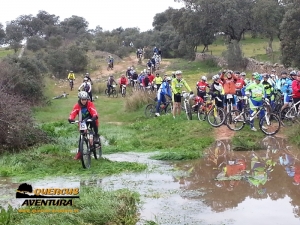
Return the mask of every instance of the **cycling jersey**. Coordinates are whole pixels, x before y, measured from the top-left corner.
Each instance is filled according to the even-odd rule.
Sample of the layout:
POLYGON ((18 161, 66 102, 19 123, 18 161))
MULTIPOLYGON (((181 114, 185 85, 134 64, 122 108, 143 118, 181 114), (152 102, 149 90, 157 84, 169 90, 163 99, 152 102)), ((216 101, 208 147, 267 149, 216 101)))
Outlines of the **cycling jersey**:
POLYGON ((300 81, 296 80, 295 79, 292 83, 292 88, 293 98, 300 98, 300 81))
POLYGON ((291 94, 292 90, 292 80, 288 78, 282 78, 278 80, 277 83, 277 87, 280 91, 281 90, 282 93, 291 94))
POLYGON ((75 74, 73 73, 69 73, 68 75, 68 79, 73 80, 75 80, 75 74))
POLYGON ((172 81, 172 85, 171 85, 173 93, 176 94, 181 94, 182 90, 181 90, 183 86, 190 92, 191 92, 191 89, 187 83, 184 79, 179 80, 177 79, 173 79, 172 81))
POLYGON ((210 86, 209 85, 207 82, 200 80, 202 81, 199 81, 196 85, 199 92, 206 92, 206 88, 210 86))
POLYGON ((161 77, 155 77, 153 81, 156 83, 154 84, 162 84, 162 80, 163 81, 161 77))
POLYGON ((262 84, 252 83, 250 84, 246 87, 245 91, 250 91, 251 93, 251 98, 256 101, 262 101, 263 97, 265 97, 265 90, 263 85, 262 84))

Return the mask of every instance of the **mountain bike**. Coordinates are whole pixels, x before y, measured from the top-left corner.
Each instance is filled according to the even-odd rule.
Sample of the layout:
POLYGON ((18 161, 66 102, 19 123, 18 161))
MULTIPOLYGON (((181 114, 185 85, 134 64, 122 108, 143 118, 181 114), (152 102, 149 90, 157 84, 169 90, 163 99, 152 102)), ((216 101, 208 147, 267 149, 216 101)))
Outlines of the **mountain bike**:
POLYGON ((79 151, 81 155, 80 158, 82 165, 83 169, 89 169, 91 165, 91 155, 93 152, 94 159, 98 159, 96 151, 98 148, 99 158, 102 157, 102 149, 100 137, 99 136, 99 140, 95 140, 94 137, 95 136, 93 131, 87 123, 92 121, 91 119, 87 119, 82 121, 75 120, 77 121, 72 122, 72 124, 79 124, 80 137, 79 140, 79 151))
POLYGON ((108 62, 107 70, 110 71, 108 70, 113 70, 112 63, 108 62))
POLYGON ((190 99, 195 95, 192 94, 191 96, 191 94, 184 91, 182 91, 183 103, 184 110, 186 114, 188 120, 192 120, 192 111, 190 103, 190 99))
POLYGON ((212 101, 212 106, 210 110, 208 111, 207 116, 207 120, 210 125, 214 127, 219 127, 224 123, 226 115, 224 109, 220 107, 217 107, 216 102, 217 101, 222 102, 222 99, 218 98, 220 97, 215 97, 212 101))
MULTIPOLYGON (((162 115, 167 114, 171 114, 173 109, 172 101, 168 101, 168 99, 164 105, 161 101, 160 110, 159 114, 160 113, 162 115)), ((146 107, 144 112, 146 117, 150 118, 155 117, 156 109, 156 107, 158 103, 157 101, 156 104, 148 104, 146 107)))
POLYGON ((71 92, 72 91, 74 86, 74 80, 73 79, 69 79, 69 84, 71 92))
POLYGON ((208 98, 211 96, 204 96, 204 102, 200 104, 199 108, 197 112, 197 116, 200 121, 205 121, 207 118, 208 113, 212 107, 212 103, 211 98, 208 98))
POLYGON ((105 89, 105 96, 106 94, 109 98, 111 95, 116 98, 118 97, 118 92, 116 90, 116 85, 112 85, 110 89, 110 91, 108 94, 108 89, 109 88, 105 89))
POLYGON ((292 101, 291 105, 290 105, 284 109, 280 112, 280 118, 283 124, 286 125, 290 126, 296 122, 296 123, 300 123, 300 111, 297 111, 297 107, 300 103, 300 101, 295 104, 293 100, 292 101))
POLYGON ((254 120, 255 117, 263 110, 265 111, 265 115, 261 118, 260 119, 259 123, 259 127, 262 132, 267 135, 273 135, 277 133, 280 129, 281 123, 279 117, 271 112, 271 107, 268 99, 263 99, 263 105, 258 107, 257 108, 251 115, 250 112, 250 108, 249 110, 244 108, 242 111, 238 110, 231 110, 226 116, 226 125, 230 130, 237 131, 241 130, 245 125, 247 123, 249 123, 254 120), (249 117, 245 117, 248 113, 249 117))
POLYGON ((125 97, 126 95, 126 85, 122 84, 121 87, 121 93, 122 97, 125 97))

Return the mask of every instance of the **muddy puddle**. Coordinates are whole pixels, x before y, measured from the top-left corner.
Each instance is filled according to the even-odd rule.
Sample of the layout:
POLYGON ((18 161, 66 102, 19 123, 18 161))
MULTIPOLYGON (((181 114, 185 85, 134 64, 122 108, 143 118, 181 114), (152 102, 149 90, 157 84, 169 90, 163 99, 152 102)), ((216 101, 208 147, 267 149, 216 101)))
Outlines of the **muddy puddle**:
MULTIPOLYGON (((140 173, 130 173, 107 177, 101 179, 94 177, 80 182, 81 185, 97 186, 109 190, 113 190, 125 188, 140 192, 142 203, 140 213, 141 220, 138 224, 143 224, 147 221, 153 221, 158 224, 171 225, 183 224, 212 225, 229 225, 276 224, 281 225, 285 224, 294 225, 300 225, 300 151, 288 146, 284 139, 273 137, 267 137, 261 141, 262 151, 235 151, 228 140, 217 141, 205 154, 203 159, 199 160, 169 163, 148 159, 153 154, 127 153, 113 154, 104 156, 111 160, 118 161, 127 161, 144 163, 148 164, 148 169, 140 173)), ((9 202, 9 198, 14 198, 17 185, 0 178, 0 196, 5 196, 0 198, 1 204, 9 202), (13 196, 8 192, 12 190, 13 196)), ((46 182, 71 182, 66 178, 53 179, 46 182)), ((41 187, 43 181, 37 182, 41 187)), ((80 179, 72 178, 74 182, 80 179)))

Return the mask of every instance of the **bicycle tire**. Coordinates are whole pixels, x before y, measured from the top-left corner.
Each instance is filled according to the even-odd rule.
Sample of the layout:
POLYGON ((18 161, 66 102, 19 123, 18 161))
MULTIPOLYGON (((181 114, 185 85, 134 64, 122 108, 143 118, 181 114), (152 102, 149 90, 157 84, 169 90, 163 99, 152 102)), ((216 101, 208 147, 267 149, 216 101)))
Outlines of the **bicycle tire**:
POLYGON ((122 97, 125 97, 126 95, 126 91, 125 87, 122 91, 122 97))
POLYGON ((295 108, 296 107, 287 106, 289 107, 287 107, 281 111, 280 112, 280 119, 283 124, 288 126, 292 126, 294 124, 295 120, 295 119, 297 116, 297 112, 295 108))
POLYGON ((245 115, 239 110, 231 110, 228 114, 227 112, 226 117, 225 119, 226 123, 225 123, 228 128, 233 131, 238 131, 244 128, 244 127, 246 123, 245 115), (235 125, 240 124, 237 126, 235 125), (239 116, 236 116, 237 115, 239 116))
POLYGON ((79 150, 81 155, 80 157, 82 165, 83 168, 85 169, 89 169, 91 165, 91 155, 89 147, 89 141, 87 139, 83 138, 81 138, 80 141, 79 150), (85 149, 86 146, 86 151, 85 149))
POLYGON ((278 116, 272 113, 270 114, 269 115, 269 125, 267 121, 266 115, 261 118, 259 122, 259 126, 262 132, 267 135, 274 135, 279 131, 281 126, 281 122, 278 116), (270 131, 270 128, 275 128, 271 130, 273 131, 268 132, 269 129, 270 131), (265 127, 266 126, 268 127, 265 127))
POLYGON ((186 115, 188 120, 192 120, 192 113, 191 108, 189 103, 186 103, 185 108, 186 106, 185 112, 186 110, 186 115))
POLYGON ((207 114, 205 110, 204 110, 200 107, 197 113, 198 120, 203 121, 205 121, 207 117, 207 114))
POLYGON ((210 125, 214 127, 219 127, 224 123, 226 115, 225 116, 225 112, 223 108, 217 107, 213 106, 215 107, 212 107, 212 109, 210 109, 207 115, 207 120, 210 125), (215 117, 214 113, 214 109, 216 108, 217 112, 217 117, 215 117))
POLYGON ((105 89, 105 90, 104 94, 108 96, 108 89, 105 89))
POLYGON ((148 104, 145 109, 145 115, 146 117, 151 118, 155 116, 156 108, 154 104, 148 104))
POLYGON ((119 97, 118 96, 118 94, 116 90, 114 90, 116 89, 112 90, 111 95, 115 98, 119 97))

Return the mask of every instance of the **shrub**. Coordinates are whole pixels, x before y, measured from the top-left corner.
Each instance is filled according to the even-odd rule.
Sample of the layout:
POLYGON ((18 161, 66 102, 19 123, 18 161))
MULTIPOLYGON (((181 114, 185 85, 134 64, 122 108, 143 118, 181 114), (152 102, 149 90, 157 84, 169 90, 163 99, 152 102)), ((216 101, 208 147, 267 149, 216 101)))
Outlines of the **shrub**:
POLYGON ((136 110, 146 105, 147 104, 151 103, 155 103, 154 100, 156 94, 154 93, 150 95, 148 93, 140 91, 135 91, 137 92, 133 92, 133 93, 130 97, 126 98, 124 106, 125 107, 125 111, 127 111, 131 112, 136 110))

